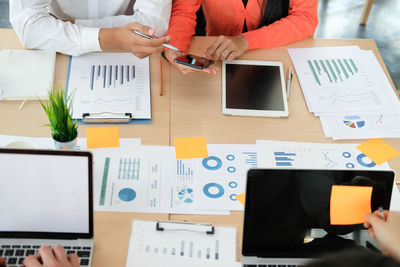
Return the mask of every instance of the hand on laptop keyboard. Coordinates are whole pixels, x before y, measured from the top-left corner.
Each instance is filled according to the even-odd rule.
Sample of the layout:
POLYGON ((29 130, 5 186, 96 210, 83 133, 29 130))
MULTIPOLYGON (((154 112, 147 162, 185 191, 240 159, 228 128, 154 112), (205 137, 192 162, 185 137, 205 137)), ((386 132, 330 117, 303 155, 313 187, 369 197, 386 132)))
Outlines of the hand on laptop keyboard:
POLYGON ((6 261, 1 257, 0 258, 0 266, 1 266, 5 265, 6 261))
POLYGON ((38 251, 37 255, 31 255, 25 258, 23 264, 27 267, 39 267, 43 266, 44 267, 48 266, 61 267, 79 267, 80 265, 78 256, 75 254, 66 254, 64 249, 61 245, 57 245, 52 248, 47 246, 41 247, 38 251))

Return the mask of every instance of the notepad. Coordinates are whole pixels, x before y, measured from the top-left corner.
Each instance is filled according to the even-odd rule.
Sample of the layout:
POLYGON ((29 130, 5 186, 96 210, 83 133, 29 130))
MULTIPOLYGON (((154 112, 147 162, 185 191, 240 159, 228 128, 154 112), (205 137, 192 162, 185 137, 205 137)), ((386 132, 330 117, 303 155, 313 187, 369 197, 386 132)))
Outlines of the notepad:
POLYGON ((344 225, 359 224, 365 222, 364 215, 366 213, 371 213, 371 205, 372 187, 362 186, 353 186, 334 185, 332 188, 330 203, 330 220, 332 225, 344 225))
POLYGON ((36 50, 0 50, 0 99, 7 100, 11 100, 48 99, 48 91, 52 88, 54 81, 54 77, 56 53, 54 51, 36 50))

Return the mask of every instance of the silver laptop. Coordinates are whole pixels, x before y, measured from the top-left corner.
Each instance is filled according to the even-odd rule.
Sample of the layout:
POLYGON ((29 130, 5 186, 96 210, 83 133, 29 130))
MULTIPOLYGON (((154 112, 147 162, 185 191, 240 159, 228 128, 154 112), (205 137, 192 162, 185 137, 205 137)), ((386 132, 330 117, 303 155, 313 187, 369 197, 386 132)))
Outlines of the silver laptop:
POLYGON ((40 246, 44 245, 53 246, 57 244, 63 245, 67 253, 77 253, 80 259, 81 266, 90 266, 93 246, 93 214, 92 191, 92 155, 88 152, 31 150, 17 149, 0 149, 0 256, 6 259, 8 266, 23 266, 22 262, 27 255, 35 254, 40 246))
POLYGON ((380 208, 389 209, 394 176, 394 171, 364 171, 342 170, 311 170, 289 169, 253 169, 248 172, 247 181, 243 233, 242 248, 242 266, 295 266, 307 264, 313 259, 325 254, 353 248, 377 250, 378 246, 361 224, 351 225, 330 225, 330 198, 332 185, 372 186, 371 210, 380 208))

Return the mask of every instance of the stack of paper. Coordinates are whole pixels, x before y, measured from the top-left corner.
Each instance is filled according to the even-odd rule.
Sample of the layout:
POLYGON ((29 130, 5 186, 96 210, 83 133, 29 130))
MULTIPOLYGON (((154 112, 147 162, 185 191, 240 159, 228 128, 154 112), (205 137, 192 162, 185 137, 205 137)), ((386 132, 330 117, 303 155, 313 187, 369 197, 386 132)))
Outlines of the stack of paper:
POLYGON ((289 53, 296 70, 309 110, 320 117, 325 136, 335 139, 359 139, 381 137, 400 137, 400 107, 398 99, 389 82, 372 51, 365 51, 356 46, 345 46, 341 47, 324 47, 288 49, 289 53))

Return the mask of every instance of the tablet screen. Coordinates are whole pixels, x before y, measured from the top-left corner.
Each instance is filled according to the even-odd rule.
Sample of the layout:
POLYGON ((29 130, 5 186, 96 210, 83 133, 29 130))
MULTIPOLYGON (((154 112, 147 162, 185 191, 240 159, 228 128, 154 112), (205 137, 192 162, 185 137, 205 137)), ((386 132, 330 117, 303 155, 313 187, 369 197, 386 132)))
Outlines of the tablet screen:
POLYGON ((226 64, 226 108, 231 109, 244 109, 253 110, 276 111, 283 111, 285 110, 280 71, 279 66, 246 65, 238 64, 226 64))

